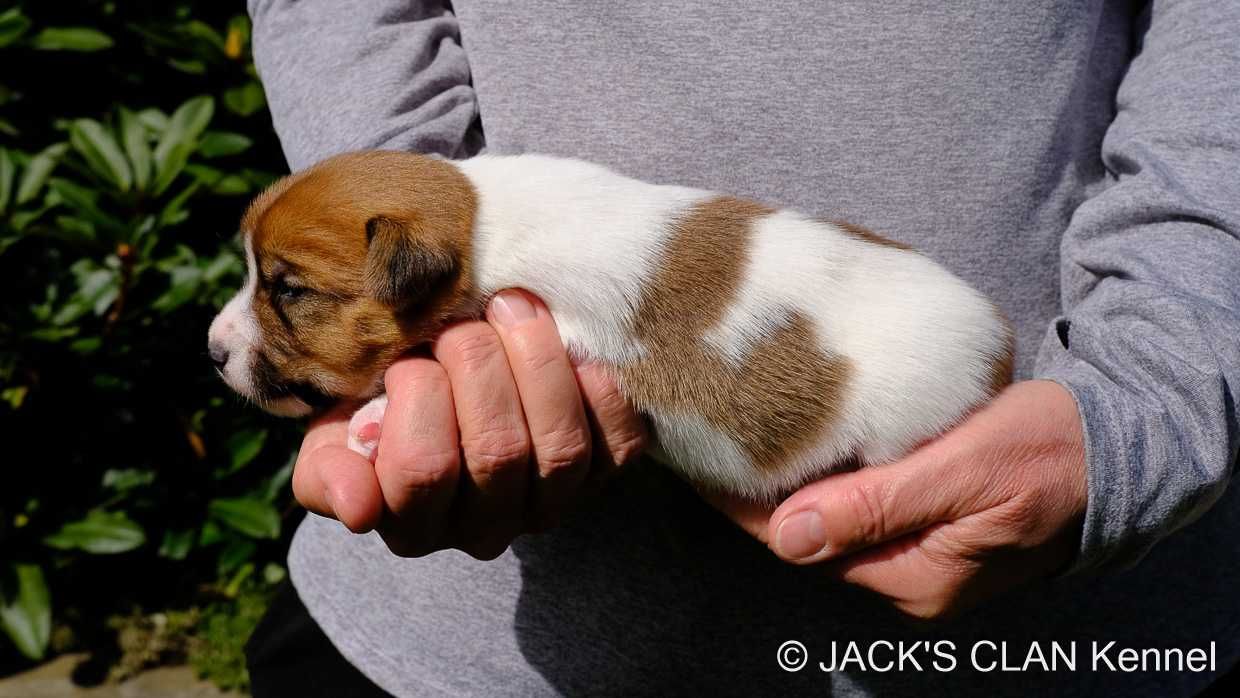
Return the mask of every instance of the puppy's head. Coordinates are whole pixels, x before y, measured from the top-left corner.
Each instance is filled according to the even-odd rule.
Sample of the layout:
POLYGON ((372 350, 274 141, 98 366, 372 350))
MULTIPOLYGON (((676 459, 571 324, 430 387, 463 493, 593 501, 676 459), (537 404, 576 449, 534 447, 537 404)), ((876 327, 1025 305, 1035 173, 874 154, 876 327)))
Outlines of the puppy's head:
POLYGON ((216 317, 209 330, 209 354, 230 387, 274 414, 299 417, 342 397, 365 398, 381 392, 383 372, 401 353, 429 339, 449 320, 475 312, 477 300, 472 297, 470 254, 476 197, 468 181, 452 163, 407 153, 365 152, 338 156, 277 182, 253 202, 240 224, 249 269, 246 284, 216 317))

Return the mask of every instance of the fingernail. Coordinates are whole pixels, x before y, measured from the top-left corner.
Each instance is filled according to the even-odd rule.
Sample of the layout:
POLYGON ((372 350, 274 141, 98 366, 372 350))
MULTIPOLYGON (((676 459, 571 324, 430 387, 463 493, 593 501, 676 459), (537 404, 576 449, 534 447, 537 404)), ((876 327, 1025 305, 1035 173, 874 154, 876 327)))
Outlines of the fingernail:
POLYGON ((775 538, 775 551, 782 558, 789 560, 800 560, 814 556, 826 548, 826 538, 821 515, 817 512, 811 510, 794 514, 786 518, 778 527, 775 538))
POLYGON ((491 310, 496 320, 502 325, 509 327, 513 327, 536 317, 536 311, 532 304, 527 300, 523 294, 509 291, 498 294, 491 302, 491 310))

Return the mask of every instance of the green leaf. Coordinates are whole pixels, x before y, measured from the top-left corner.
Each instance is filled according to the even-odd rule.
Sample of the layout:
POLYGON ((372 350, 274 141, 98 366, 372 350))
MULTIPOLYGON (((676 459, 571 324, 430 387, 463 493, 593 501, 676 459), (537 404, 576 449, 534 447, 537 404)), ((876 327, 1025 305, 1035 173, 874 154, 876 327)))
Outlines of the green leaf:
MULTIPOLYGON (((102 337, 96 336, 91 337, 85 337, 74 340, 69 346, 70 350, 76 353, 85 355, 93 353, 99 350, 103 346, 103 341, 102 337)), ((112 382, 107 380, 107 376, 97 375, 92 380, 93 385, 102 389, 109 390, 122 390, 121 385, 116 385, 112 382)))
POLYGON ((0 148, 0 213, 3 213, 7 208, 12 196, 16 170, 16 165, 12 157, 7 149, 0 148))
POLYGON ((159 223, 164 226, 170 226, 178 224, 188 218, 188 212, 183 209, 185 204, 197 191, 202 183, 196 180, 171 199, 162 210, 159 217, 159 223))
POLYGON ((145 190, 149 184, 152 167, 152 154, 147 133, 147 126, 143 123, 138 115, 122 106, 119 111, 119 124, 125 152, 132 166, 134 183, 138 190, 145 190))
POLYGON ((169 122, 169 116, 160 109, 150 108, 138 111, 137 118, 143 125, 156 134, 161 134, 167 129, 169 122))
POLYGON ((239 256, 229 248, 223 248, 215 258, 208 263, 203 272, 205 282, 214 283, 230 275, 239 277, 244 270, 244 266, 239 256))
POLYGON ((209 512, 212 518, 224 525, 252 538, 275 539, 280 535, 280 517, 274 506, 270 503, 259 499, 241 497, 235 498, 215 499, 209 503, 209 512))
POLYGON ((114 41, 107 35, 97 30, 86 27, 49 27, 41 31, 31 39, 31 44, 34 48, 42 50, 61 50, 85 52, 92 52, 109 48, 114 45, 114 41))
POLYGON ((130 519, 122 512, 106 512, 99 510, 92 510, 84 519, 66 524, 57 532, 45 538, 44 543, 52 547, 64 550, 76 549, 95 554, 109 554, 120 553, 132 550, 144 544, 146 539, 145 533, 141 527, 130 519))
POLYGON ((210 191, 213 193, 226 196, 238 195, 247 193, 251 191, 251 184, 244 178, 237 175, 228 175, 221 178, 210 187, 210 191))
POLYGON ((226 447, 230 455, 230 462, 225 474, 235 472, 250 463, 261 451, 265 443, 268 433, 266 429, 247 429, 231 434, 226 443, 226 447))
POLYGON ((31 660, 39 660, 43 658, 50 640, 51 618, 51 605, 50 594, 41 567, 31 564, 14 564, 11 568, 15 583, 4 585, 9 588, 0 590, 0 625, 19 651, 31 660))
POLYGON ((41 328, 28 333, 27 338, 38 341, 45 341, 51 343, 57 343, 78 333, 78 328, 72 327, 66 328, 41 328))
POLYGON ((70 143, 85 159, 90 169, 123 192, 127 192, 132 184, 132 174, 129 163, 113 135, 99 122, 88 119, 79 119, 74 121, 70 128, 70 143))
POLYGON ((261 487, 260 493, 268 501, 274 503, 286 493, 290 483, 298 455, 294 452, 282 468, 272 475, 261 487))
POLYGON ((200 288, 203 274, 202 270, 195 266, 186 266, 173 268, 169 273, 169 288, 151 303, 151 308, 162 313, 167 313, 178 308, 194 299, 197 295, 200 288))
POLYGON ((153 483, 155 479, 155 473, 149 470, 129 469, 108 469, 104 474, 102 482, 103 486, 109 488, 124 492, 153 483))
POLYGON ((56 238, 78 242, 93 241, 97 239, 95 227, 92 223, 75 217, 62 215, 55 217, 56 228, 50 233, 56 238))
POLYGON ((165 533, 158 554, 162 557, 174 560, 182 560, 186 558, 193 546, 196 532, 192 529, 176 530, 169 529, 165 533))
POLYGON ((241 86, 225 91, 223 98, 226 108, 240 116, 247 117, 255 113, 264 107, 266 103, 265 95, 261 86, 257 81, 252 81, 241 86))
POLYGON ((225 39, 212 27, 199 20, 191 20, 184 25, 183 29, 189 36, 204 40, 217 50, 223 53, 225 39))
POLYGON ((283 581, 287 576, 287 570, 282 566, 273 562, 268 562, 264 567, 262 571, 264 581, 268 584, 273 586, 283 581))
MULTIPOLYGON (((244 539, 233 539, 228 542, 220 552, 217 562, 217 569, 219 576, 223 577, 229 575, 235 571, 241 570, 241 574, 246 578, 253 573, 253 564, 249 562, 257 550, 257 546, 253 541, 244 539)), ((226 587, 225 594, 230 593, 226 587)))
POLYGON ((107 229, 119 235, 125 235, 128 231, 124 223, 104 212, 97 205, 97 193, 66 179, 55 177, 48 180, 48 186, 63 202, 71 207, 88 220, 107 229))
POLYGON ((211 120, 214 110, 214 99, 208 96, 202 96, 191 99, 183 104, 174 112, 154 152, 155 168, 156 175, 153 190, 156 195, 162 194, 182 170, 197 145, 197 140, 211 120))
POLYGON ((29 19, 22 14, 20 8, 14 7, 0 14, 0 47, 8 46, 17 40, 29 27, 31 23, 29 19))
POLYGON ((194 75, 204 75, 207 71, 207 66, 204 61, 197 59, 182 59, 170 58, 167 62, 170 67, 184 73, 194 75))
POLYGON ((29 386, 13 386, 0 390, 0 400, 6 403, 14 410, 20 409, 29 391, 29 386))
POLYGON ((16 203, 20 205, 29 201, 36 197, 43 188, 56 164, 70 146, 66 143, 59 143, 48 147, 31 158, 26 166, 18 187, 16 203))
POLYGON ((63 326, 72 323, 93 310, 96 315, 102 315, 116 298, 119 291, 119 275, 114 270, 99 266, 92 259, 81 259, 70 268, 78 287, 51 319, 52 325, 63 326))
POLYGON ((223 541, 225 535, 223 529, 213 520, 208 519, 203 525, 199 532, 197 543, 198 547, 207 547, 223 541))
POLYGON ((252 140, 246 136, 237 133, 212 131, 204 134, 199 146, 199 151, 205 158, 213 158, 237 154, 243 152, 252 146, 252 140))

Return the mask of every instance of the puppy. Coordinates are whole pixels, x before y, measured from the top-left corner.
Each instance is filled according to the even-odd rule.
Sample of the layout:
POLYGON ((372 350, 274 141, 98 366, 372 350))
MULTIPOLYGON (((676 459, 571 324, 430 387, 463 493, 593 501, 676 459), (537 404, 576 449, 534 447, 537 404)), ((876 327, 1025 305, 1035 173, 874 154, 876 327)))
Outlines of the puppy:
POLYGON ((241 222, 249 279, 209 328, 209 353, 229 386, 275 415, 302 416, 342 398, 374 398, 350 424, 350 446, 370 457, 377 423, 386 405, 382 380, 385 369, 406 351, 433 338, 448 322, 479 316, 488 298, 505 287, 525 288, 545 300, 569 352, 607 367, 623 394, 651 423, 662 460, 692 480, 738 495, 767 501, 837 468, 890 462, 957 422, 1010 381, 1011 335, 1003 316, 984 296, 923 254, 859 228, 702 190, 641 182, 586 162, 535 155, 477 157, 456 162, 399 152, 360 152, 337 156, 276 183, 255 200, 241 222))

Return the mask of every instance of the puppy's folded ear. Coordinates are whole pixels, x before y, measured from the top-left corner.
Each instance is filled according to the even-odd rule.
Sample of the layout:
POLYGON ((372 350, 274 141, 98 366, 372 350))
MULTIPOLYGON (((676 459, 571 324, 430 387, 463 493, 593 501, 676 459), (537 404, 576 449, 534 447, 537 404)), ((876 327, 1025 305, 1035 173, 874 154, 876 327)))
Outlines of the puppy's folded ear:
POLYGON ((386 305, 400 307, 419 300, 453 277, 458 271, 457 257, 447 245, 436 242, 433 236, 422 234, 415 222, 377 215, 366 222, 368 246, 364 282, 367 293, 386 305))

